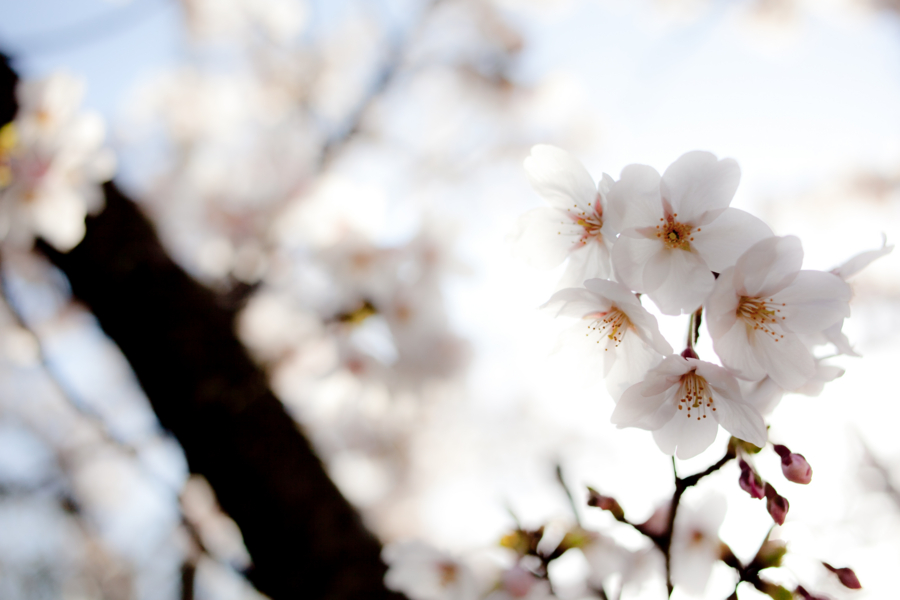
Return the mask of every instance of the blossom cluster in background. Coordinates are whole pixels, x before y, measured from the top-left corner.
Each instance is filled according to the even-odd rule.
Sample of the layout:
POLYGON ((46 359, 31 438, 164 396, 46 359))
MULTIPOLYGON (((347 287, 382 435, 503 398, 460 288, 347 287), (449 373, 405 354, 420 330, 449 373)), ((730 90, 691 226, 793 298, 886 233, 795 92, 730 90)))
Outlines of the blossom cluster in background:
POLYGON ((110 150, 104 146, 105 126, 99 114, 80 110, 85 84, 70 74, 58 73, 42 80, 25 82, 17 90, 19 109, 16 119, 0 129, 0 235, 4 242, 4 249, 17 248, 28 249, 35 237, 42 237, 60 251, 68 251, 84 238, 84 218, 102 207, 102 195, 99 185, 113 177, 116 162, 110 150))

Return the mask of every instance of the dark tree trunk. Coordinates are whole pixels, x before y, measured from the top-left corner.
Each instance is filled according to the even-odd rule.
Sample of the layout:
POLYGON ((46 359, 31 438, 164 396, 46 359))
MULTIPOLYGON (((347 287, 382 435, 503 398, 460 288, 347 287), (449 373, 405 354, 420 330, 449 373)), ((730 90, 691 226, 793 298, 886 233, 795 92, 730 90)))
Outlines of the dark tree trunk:
MULTIPOLYGON (((305 437, 270 390, 264 373, 254 364, 233 332, 233 314, 213 292, 194 281, 167 256, 151 225, 138 208, 112 184, 105 184, 106 210, 88 220, 86 238, 68 254, 61 254, 42 243, 39 248, 68 276, 74 295, 92 310, 105 332, 122 349, 163 426, 174 434, 183 447, 191 471, 203 475, 214 488, 221 506, 239 525, 254 565, 247 576, 259 590, 276 600, 306 598, 402 598, 385 590, 379 542, 364 528, 358 515, 329 479, 305 437)), ((5 121, 13 115, 15 74, 3 63, 0 67, 0 110, 5 121)))

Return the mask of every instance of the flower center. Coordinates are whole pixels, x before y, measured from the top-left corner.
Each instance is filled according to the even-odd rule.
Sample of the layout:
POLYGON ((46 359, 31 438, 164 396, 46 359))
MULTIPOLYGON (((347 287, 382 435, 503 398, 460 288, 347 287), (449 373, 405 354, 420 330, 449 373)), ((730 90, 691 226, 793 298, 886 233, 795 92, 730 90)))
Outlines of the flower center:
POLYGON ((692 371, 683 375, 681 379, 681 384, 675 398, 679 410, 686 410, 686 416, 691 419, 693 410, 697 420, 699 420, 707 418, 707 408, 711 408, 712 411, 716 411, 713 398, 708 384, 704 378, 692 371))
POLYGON ((439 573, 440 586, 444 588, 448 587, 456 581, 458 577, 458 569, 457 565, 451 562, 442 562, 437 565, 439 573))
POLYGON ((577 225, 581 226, 583 230, 578 243, 583 246, 592 238, 596 238, 599 242, 602 238, 601 230, 603 226, 602 207, 598 198, 592 209, 587 211, 579 210, 577 205, 573 205, 573 210, 568 213, 573 219, 577 225))
POLYGON ((748 332, 757 330, 772 336, 776 342, 785 336, 775 331, 775 326, 786 317, 779 315, 785 303, 775 304, 772 298, 767 299, 742 296, 736 311, 737 316, 745 321, 748 332))
POLYGON ((612 306, 608 312, 598 312, 587 315, 583 318, 591 320, 588 326, 588 331, 585 335, 590 336, 592 332, 597 332, 600 338, 596 343, 600 343, 603 338, 608 339, 606 351, 611 342, 614 347, 618 347, 627 331, 632 325, 626 314, 612 306))
MULTIPOLYGON (((659 239, 670 249, 678 249, 690 251, 690 242, 694 239, 691 235, 693 229, 690 225, 676 221, 677 213, 671 215, 667 215, 665 219, 661 218, 661 223, 656 226, 655 236, 659 239)), ((700 231, 699 227, 696 231, 700 231)))

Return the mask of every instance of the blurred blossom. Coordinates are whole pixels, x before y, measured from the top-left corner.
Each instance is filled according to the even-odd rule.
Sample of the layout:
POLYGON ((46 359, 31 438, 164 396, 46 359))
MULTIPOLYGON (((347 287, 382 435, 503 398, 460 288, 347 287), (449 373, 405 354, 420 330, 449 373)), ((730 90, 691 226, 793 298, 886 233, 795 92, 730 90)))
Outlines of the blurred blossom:
POLYGON ((43 80, 22 82, 16 90, 20 106, 15 120, 0 129, 0 235, 8 246, 29 248, 35 236, 43 237, 60 251, 68 251, 83 239, 85 229, 84 220, 88 213, 97 211, 103 204, 99 184, 111 178, 115 168, 115 160, 109 149, 103 147, 105 128, 99 114, 79 111, 85 83, 66 73, 57 73, 43 80))

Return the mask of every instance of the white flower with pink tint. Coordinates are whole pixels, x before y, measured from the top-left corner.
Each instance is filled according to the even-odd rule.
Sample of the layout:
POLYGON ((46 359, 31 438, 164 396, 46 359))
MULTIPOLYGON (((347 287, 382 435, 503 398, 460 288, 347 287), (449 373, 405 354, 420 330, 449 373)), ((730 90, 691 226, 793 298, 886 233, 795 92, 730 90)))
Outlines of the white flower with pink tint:
MULTIPOLYGON (((893 245, 888 246, 884 236, 882 247, 876 250, 865 251, 854 256, 841 265, 830 271, 846 282, 876 260, 891 253, 894 247, 893 245)), ((808 344, 818 344, 829 343, 833 344, 838 352, 850 356, 860 356, 852 347, 847 337, 842 331, 843 319, 821 332, 821 336, 814 336, 807 340, 808 344)))
POLYGON ((641 304, 637 297, 620 283, 601 279, 590 279, 584 282, 584 287, 563 289, 555 293, 543 307, 555 310, 557 316, 572 317, 579 320, 561 337, 560 345, 585 344, 600 354, 602 365, 601 373, 611 395, 617 399, 626 388, 642 378, 648 369, 672 352, 672 348, 659 331, 657 321, 641 304))
POLYGON ((412 600, 474 600, 479 597, 475 576, 467 566, 448 555, 422 542, 410 541, 387 546, 382 553, 382 558, 390 566, 384 578, 385 585, 388 589, 403 593, 412 600))
POLYGON ((605 173, 596 186, 591 176, 580 162, 564 150, 548 145, 539 145, 532 148, 531 155, 525 160, 524 165, 528 181, 536 192, 549 202, 551 206, 532 210, 520 218, 515 243, 516 251, 538 268, 553 268, 569 258, 567 269, 559 284, 559 288, 579 286, 588 278, 607 278, 611 275, 610 250, 618 232, 610 226, 606 213, 606 196, 613 182, 605 173))
POLYGON ((726 501, 722 496, 715 494, 707 497, 702 503, 695 507, 681 505, 675 522, 671 546, 672 580, 674 585, 695 596, 702 596, 705 591, 713 566, 722 556, 722 544, 718 532, 724 520, 727 509, 726 501))
POLYGON ((635 427, 652 431, 654 439, 663 452, 685 459, 695 456, 710 446, 715 439, 720 425, 734 436, 760 447, 767 441, 766 427, 761 415, 743 399, 736 378, 722 367, 693 358, 686 358, 680 355, 670 355, 651 371, 643 381, 628 388, 621 397, 610 420, 620 428, 635 427))
POLYGON ((696 310, 714 287, 714 272, 720 272, 731 266, 744 251, 759 240, 772 235, 771 229, 760 220, 746 212, 729 207, 740 180, 740 169, 733 159, 718 160, 712 153, 694 151, 682 156, 666 170, 662 177, 651 167, 643 165, 628 165, 609 193, 609 221, 621 234, 611 251, 616 278, 637 292, 646 293, 665 314, 675 315, 696 310))
POLYGON ((21 82, 17 89, 19 111, 14 121, 0 129, 0 236, 8 246, 30 247, 35 236, 40 236, 60 251, 68 251, 84 237, 86 215, 102 206, 102 194, 99 184, 112 177, 115 161, 109 149, 103 147, 106 127, 98 114, 78 110, 84 93, 84 83, 74 77, 61 72, 41 80, 21 82))
POLYGON ((715 350, 726 367, 743 379, 758 380, 768 375, 779 386, 787 390, 798 389, 816 374, 816 363, 811 352, 801 338, 800 334, 819 334, 849 315, 850 288, 841 278, 831 273, 801 270, 803 254, 799 239, 793 236, 769 238, 756 244, 740 257, 735 266, 722 272, 706 305, 707 324, 715 350))

